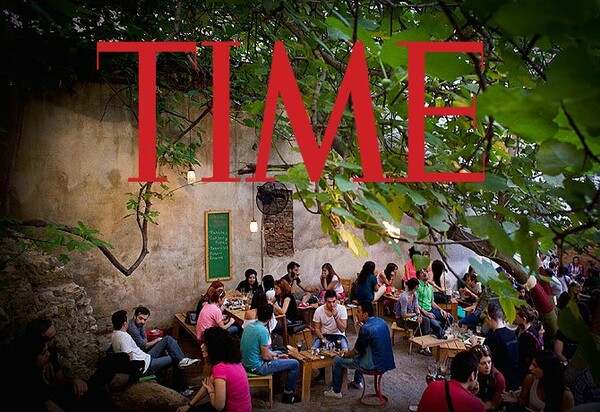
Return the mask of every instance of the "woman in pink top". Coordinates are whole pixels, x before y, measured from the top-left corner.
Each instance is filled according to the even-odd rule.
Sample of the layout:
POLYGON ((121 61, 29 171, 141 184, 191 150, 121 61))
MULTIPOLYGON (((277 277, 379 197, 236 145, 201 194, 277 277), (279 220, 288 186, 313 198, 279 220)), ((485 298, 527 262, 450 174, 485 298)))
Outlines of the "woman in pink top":
POLYGON ((203 341, 203 332, 208 328, 216 326, 228 331, 233 334, 237 333, 237 328, 234 324, 235 320, 232 318, 226 320, 222 314, 221 307, 223 305, 225 297, 225 292, 222 290, 213 290, 210 294, 210 303, 203 308, 197 320, 196 329, 197 338, 199 341, 203 341))
POLYGON ((252 410, 252 406, 248 381, 246 372, 243 366, 239 340, 235 339, 221 327, 212 327, 204 330, 203 341, 201 346, 202 354, 206 362, 212 364, 211 375, 203 379, 202 386, 193 398, 185 405, 178 407, 177 412, 212 410, 234 412, 246 412, 252 410), (199 402, 208 396, 209 401, 201 404, 199 402))

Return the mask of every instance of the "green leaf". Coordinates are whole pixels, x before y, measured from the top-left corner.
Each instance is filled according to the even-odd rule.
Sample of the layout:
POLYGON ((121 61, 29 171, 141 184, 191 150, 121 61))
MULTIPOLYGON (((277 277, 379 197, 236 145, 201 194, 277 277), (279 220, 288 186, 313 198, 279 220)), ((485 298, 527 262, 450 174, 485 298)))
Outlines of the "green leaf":
POLYGON ((433 205, 427 209, 424 217, 426 222, 435 229, 441 232, 445 232, 451 227, 446 221, 448 218, 448 214, 445 209, 438 205, 433 205))
POLYGON ((512 323, 514 320, 516 316, 516 310, 512 300, 503 296, 499 296, 499 302, 504 312, 506 320, 509 322, 507 323, 512 323))
POLYGON ((515 248, 513 243, 510 238, 496 219, 488 215, 484 215, 480 216, 467 216, 466 219, 468 225, 474 234, 481 237, 487 237, 494 246, 509 256, 512 256, 515 252, 515 248))
POLYGON ((548 175, 555 176, 560 174, 566 170, 571 171, 577 171, 582 169, 585 161, 585 153, 581 150, 577 149, 574 145, 553 139, 549 139, 542 143, 539 148, 536 159, 541 171, 548 175))
POLYGON ((339 189, 343 192, 348 192, 348 191, 352 192, 357 191, 360 187, 359 185, 355 183, 350 181, 343 176, 339 175, 336 175, 335 178, 336 185, 337 185, 339 189))
POLYGON ((416 270, 419 270, 427 268, 430 262, 430 258, 420 255, 413 255, 413 259, 414 265, 416 270))

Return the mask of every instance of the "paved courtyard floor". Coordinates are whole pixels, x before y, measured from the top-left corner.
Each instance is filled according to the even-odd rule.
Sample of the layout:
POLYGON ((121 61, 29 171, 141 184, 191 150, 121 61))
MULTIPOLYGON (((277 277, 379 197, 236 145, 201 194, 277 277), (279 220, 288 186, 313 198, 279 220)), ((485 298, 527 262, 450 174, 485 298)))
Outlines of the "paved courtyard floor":
MULTIPOLYGON (((426 386, 425 377, 430 363, 435 362, 434 358, 422 355, 413 347, 412 355, 408 354, 408 341, 397 337, 395 346, 393 346, 396 368, 384 374, 382 382, 382 392, 390 399, 385 407, 376 409, 382 410, 409 411, 409 405, 417 405, 422 393, 426 386)), ((311 402, 288 405, 281 403, 281 395, 274 395, 274 403, 272 411, 300 411, 313 410, 336 411, 356 411, 375 410, 375 408, 365 406, 357 401, 363 391, 348 387, 348 394, 340 399, 325 397, 322 392, 330 388, 322 383, 313 385, 311 389, 311 402)), ((266 401, 267 393, 253 390, 252 394, 254 411, 268 410, 266 401)), ((181 342, 187 356, 199 356, 199 347, 185 339, 181 342)), ((202 376, 189 376, 190 384, 195 386, 200 385, 202 376)), ((366 376, 367 391, 373 392, 372 377, 366 376)), ((356 339, 357 335, 350 331, 348 335, 349 342, 352 347, 356 339)), ((349 371, 349 380, 353 379, 353 371, 349 371)), ((296 393, 301 393, 299 381, 296 393)), ((317 376, 318 372, 313 370, 313 377, 317 376)), ((386 319, 389 325, 392 319, 386 319)))

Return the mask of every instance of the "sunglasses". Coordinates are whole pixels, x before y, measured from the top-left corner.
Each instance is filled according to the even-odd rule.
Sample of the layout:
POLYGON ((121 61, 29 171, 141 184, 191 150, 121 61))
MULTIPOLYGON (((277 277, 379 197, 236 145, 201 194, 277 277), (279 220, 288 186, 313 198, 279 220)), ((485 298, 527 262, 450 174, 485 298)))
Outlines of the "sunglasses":
POLYGON ((226 294, 225 291, 221 291, 220 295, 219 293, 219 298, 221 298, 225 297, 226 294))
POLYGON ((490 348, 486 345, 476 345, 471 348, 471 350, 474 352, 480 355, 482 355, 485 353, 490 353, 490 348))

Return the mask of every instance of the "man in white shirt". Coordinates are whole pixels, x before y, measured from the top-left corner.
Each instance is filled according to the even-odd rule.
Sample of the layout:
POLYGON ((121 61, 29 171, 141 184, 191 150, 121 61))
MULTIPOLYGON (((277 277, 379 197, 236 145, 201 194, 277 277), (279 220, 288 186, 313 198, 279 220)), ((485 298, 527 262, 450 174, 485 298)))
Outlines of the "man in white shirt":
MULTIPOLYGON (((111 318, 114 329, 111 342, 113 350, 117 353, 122 352, 129 354, 130 360, 139 360, 144 361, 144 367, 143 376, 147 376, 168 368, 174 364, 174 359, 167 355, 154 357, 149 353, 144 352, 136 343, 127 331, 128 327, 127 311, 122 310, 113 313, 111 318)), ((179 369, 189 363, 186 357, 174 366, 174 379, 176 389, 186 396, 194 392, 187 385, 187 378, 184 372, 179 369)))
MULTIPOLYGON (((330 342, 334 344, 337 349, 348 350, 348 342, 345 333, 347 325, 347 311, 344 305, 338 304, 335 290, 327 290, 324 295, 325 303, 317 308, 313 316, 313 321, 314 331, 317 337, 313 342, 312 348, 319 348, 330 342)), ((325 376, 324 368, 320 368, 319 374, 314 381, 324 380, 325 376)))
POLYGON ((338 349, 348 350, 348 342, 345 335, 345 331, 347 326, 347 311, 344 305, 338 305, 335 290, 327 290, 325 294, 325 303, 317 308, 313 316, 313 321, 314 331, 317 337, 314 341, 312 347, 317 349, 328 342, 334 343, 338 349))

